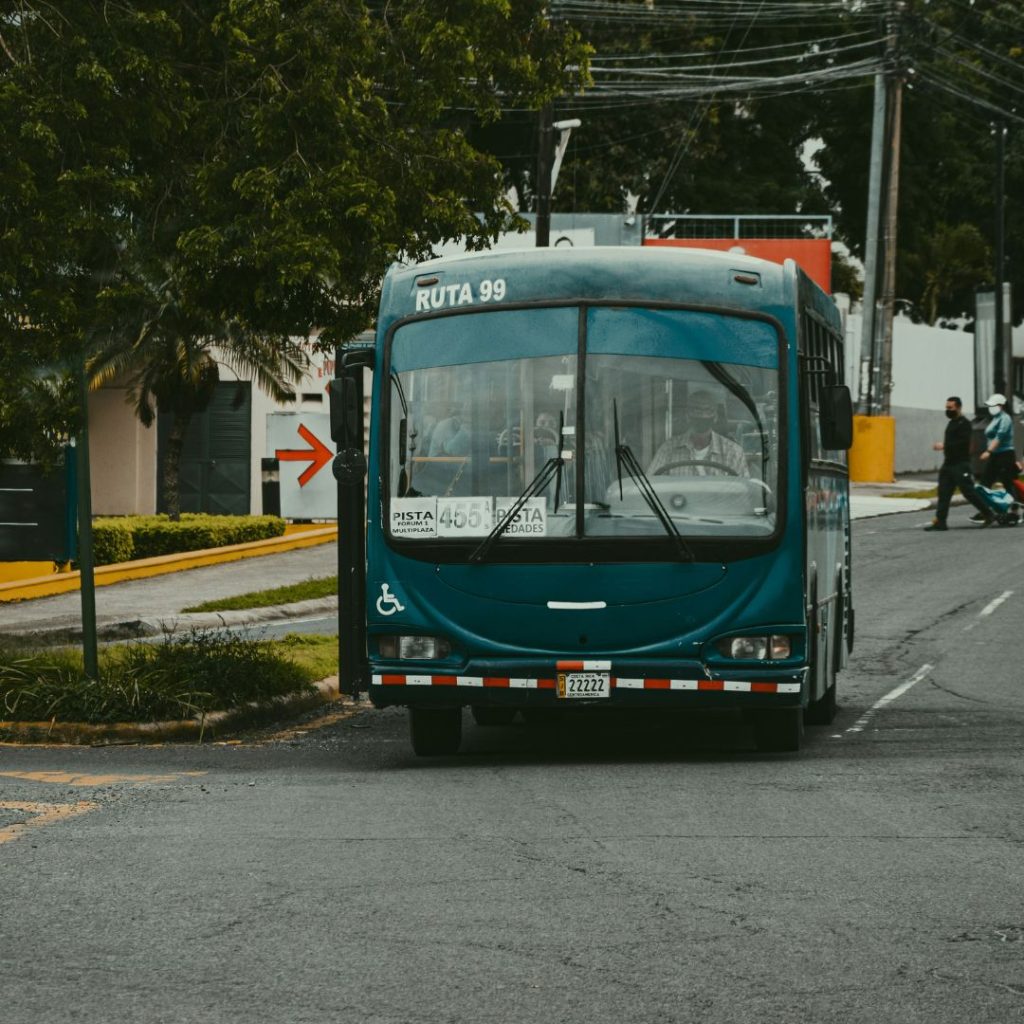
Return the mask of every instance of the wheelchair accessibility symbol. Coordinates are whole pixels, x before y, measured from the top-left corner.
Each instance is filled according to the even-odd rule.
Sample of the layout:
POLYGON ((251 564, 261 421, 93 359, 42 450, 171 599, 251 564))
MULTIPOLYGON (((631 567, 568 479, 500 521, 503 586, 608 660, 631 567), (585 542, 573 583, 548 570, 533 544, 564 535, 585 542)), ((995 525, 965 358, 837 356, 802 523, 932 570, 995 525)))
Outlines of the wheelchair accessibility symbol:
POLYGON ((397 612, 405 611, 405 608, 391 592, 388 584, 385 583, 381 585, 381 593, 376 602, 376 606, 378 613, 384 616, 389 616, 397 612))

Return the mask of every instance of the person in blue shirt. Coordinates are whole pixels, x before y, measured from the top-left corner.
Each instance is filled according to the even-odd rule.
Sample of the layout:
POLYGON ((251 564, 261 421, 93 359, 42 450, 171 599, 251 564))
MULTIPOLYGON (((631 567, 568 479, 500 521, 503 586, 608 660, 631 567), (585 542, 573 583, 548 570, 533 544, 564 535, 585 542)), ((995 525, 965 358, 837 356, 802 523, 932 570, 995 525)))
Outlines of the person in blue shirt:
POLYGON ((1004 395, 997 393, 990 396, 986 402, 991 419, 985 429, 986 447, 979 457, 984 463, 982 482, 987 488, 997 481, 1002 482, 1007 492, 1014 495, 1014 481, 1017 475, 1017 468, 1014 447, 1012 419, 1005 409, 1007 400, 1004 395))

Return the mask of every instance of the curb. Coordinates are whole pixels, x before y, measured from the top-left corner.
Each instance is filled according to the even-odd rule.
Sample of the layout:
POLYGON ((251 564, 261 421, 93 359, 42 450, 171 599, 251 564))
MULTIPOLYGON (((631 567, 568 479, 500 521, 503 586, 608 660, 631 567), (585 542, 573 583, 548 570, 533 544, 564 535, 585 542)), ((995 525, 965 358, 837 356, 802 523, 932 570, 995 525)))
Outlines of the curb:
MULTIPOLYGON (((218 564, 308 547, 333 541, 337 536, 337 526, 331 526, 292 533, 288 535, 210 549, 179 553, 97 567, 94 572, 96 586, 105 586, 131 579, 145 578, 209 565, 218 564)), ((0 603, 37 598, 79 590, 80 572, 74 571, 0 584, 0 603)))
POLYGON ((226 731, 284 715, 298 713, 339 699, 338 676, 332 676, 313 684, 315 692, 275 700, 268 703, 253 703, 239 708, 200 715, 192 719, 145 723, 120 722, 96 725, 78 722, 14 722, 0 721, 0 741, 11 743, 66 745, 97 745, 153 743, 186 740, 200 742, 226 731))
MULTIPOLYGON (((214 630, 336 612, 338 605, 337 596, 304 600, 288 604, 219 612, 195 613, 182 613, 165 617, 123 619, 97 624, 97 639, 103 642, 147 638, 194 630, 214 630)), ((82 629, 80 625, 41 626, 34 628, 29 625, 15 632, 0 631, 0 638, 52 646, 77 643, 82 640, 82 629)))

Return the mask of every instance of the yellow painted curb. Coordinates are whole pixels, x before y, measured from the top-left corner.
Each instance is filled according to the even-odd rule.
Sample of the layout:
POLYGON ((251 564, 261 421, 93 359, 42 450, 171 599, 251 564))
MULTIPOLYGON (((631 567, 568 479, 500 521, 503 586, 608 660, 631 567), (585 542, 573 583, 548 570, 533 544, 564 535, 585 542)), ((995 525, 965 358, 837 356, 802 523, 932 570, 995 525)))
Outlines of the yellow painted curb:
MULTIPOLYGON (((210 565, 269 555, 291 550, 309 547, 332 541, 337 537, 337 526, 328 526, 279 537, 210 549, 180 553, 98 567, 95 571, 95 583, 99 587, 127 580, 145 578, 210 565)), ((62 574, 53 574, 0 585, 0 603, 37 598, 79 590, 80 573, 76 571, 62 574)))
POLYGON ((22 722, 0 721, 0 741, 32 744, 93 745, 136 743, 152 743, 187 740, 198 741, 220 734, 230 728, 237 728, 264 717, 298 712, 339 699, 338 676, 333 676, 315 683, 316 693, 263 704, 253 704, 227 711, 213 712, 190 719, 148 723, 125 723, 92 724, 77 722, 22 722))

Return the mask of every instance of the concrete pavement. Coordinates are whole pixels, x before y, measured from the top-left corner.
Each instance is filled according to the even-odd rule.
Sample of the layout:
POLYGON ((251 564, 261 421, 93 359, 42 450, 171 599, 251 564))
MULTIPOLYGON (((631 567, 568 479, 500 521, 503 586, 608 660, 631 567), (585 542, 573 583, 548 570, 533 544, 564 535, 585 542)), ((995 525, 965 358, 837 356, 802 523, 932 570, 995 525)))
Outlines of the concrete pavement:
MULTIPOLYGON (((206 601, 302 582, 310 578, 329 576, 337 572, 337 546, 334 542, 263 557, 209 566, 138 580, 129 580, 96 589, 97 624, 102 639, 160 634, 165 625, 206 627, 250 621, 264 621, 274 615, 266 609, 182 617, 182 609, 206 601)), ((81 626, 81 598, 77 591, 60 595, 0 605, 0 634, 47 633, 55 641, 81 626)), ((307 614, 330 606, 323 601, 281 606, 296 614, 307 614)))

